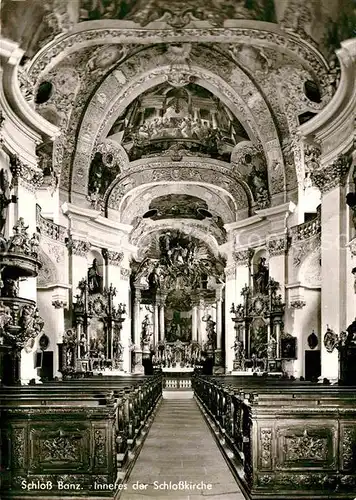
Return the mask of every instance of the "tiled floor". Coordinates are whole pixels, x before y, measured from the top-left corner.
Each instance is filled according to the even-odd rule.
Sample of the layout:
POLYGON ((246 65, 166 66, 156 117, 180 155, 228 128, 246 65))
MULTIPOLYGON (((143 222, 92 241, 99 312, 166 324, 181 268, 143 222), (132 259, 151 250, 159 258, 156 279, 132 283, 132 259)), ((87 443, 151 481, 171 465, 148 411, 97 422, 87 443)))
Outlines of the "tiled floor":
POLYGON ((196 500, 204 498, 208 500, 243 500, 244 498, 229 469, 194 399, 180 400, 170 400, 164 399, 159 409, 127 484, 127 489, 120 495, 120 500, 143 500, 151 498, 182 500, 196 500))

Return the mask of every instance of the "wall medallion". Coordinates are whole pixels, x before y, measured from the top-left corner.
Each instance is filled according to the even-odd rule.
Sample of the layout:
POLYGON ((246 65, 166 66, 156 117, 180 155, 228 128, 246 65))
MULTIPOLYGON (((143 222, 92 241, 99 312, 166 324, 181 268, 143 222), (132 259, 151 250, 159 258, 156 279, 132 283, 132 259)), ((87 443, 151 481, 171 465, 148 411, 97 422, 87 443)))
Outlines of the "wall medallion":
POLYGON ((318 338, 314 331, 314 329, 310 335, 309 335, 307 339, 308 345, 310 349, 315 349, 318 345, 318 338))

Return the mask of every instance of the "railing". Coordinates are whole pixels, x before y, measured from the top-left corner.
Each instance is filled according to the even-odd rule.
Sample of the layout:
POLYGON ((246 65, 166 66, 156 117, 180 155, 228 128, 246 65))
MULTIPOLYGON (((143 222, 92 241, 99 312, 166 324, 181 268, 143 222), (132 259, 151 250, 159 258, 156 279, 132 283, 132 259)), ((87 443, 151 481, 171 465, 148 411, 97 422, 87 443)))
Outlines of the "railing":
POLYGON ((178 390, 189 390, 192 388, 192 384, 191 380, 192 372, 164 372, 162 382, 163 380, 163 389, 178 390))
POLYGON ((36 205, 36 222, 37 226, 40 230, 42 235, 49 237, 51 239, 65 243, 65 240, 68 235, 67 230, 64 226, 59 225, 45 218, 41 214, 41 209, 39 205, 36 205))
POLYGON ((298 225, 291 228, 291 234, 293 242, 303 241, 312 237, 320 233, 321 229, 321 214, 320 207, 317 208, 317 214, 315 218, 307 222, 298 225))

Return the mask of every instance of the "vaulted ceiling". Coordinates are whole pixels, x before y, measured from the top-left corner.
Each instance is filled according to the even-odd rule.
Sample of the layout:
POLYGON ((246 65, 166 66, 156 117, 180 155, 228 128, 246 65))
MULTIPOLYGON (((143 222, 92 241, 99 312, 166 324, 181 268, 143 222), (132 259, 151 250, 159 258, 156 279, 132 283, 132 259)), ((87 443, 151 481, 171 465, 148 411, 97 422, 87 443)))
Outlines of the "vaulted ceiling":
POLYGON ((181 1, 55 0, 44 2, 7 2, 3 3, 4 35, 19 41, 26 52, 18 72, 21 91, 42 116, 59 127, 62 133, 52 144, 48 143, 38 148, 38 155, 48 182, 59 183, 62 199, 101 211, 107 216, 130 223, 150 210, 158 210, 145 224, 159 224, 159 207, 153 201, 161 200, 166 215, 181 205, 182 196, 191 203, 188 213, 192 212, 194 191, 214 220, 225 223, 252 215, 256 211, 296 196, 298 183, 303 182, 305 174, 296 132, 298 125, 320 111, 336 91, 337 68, 325 58, 345 35, 353 18, 352 2, 326 2, 257 0, 228 2, 224 0, 181 1), (342 5, 349 18, 340 20, 338 7, 342 5))

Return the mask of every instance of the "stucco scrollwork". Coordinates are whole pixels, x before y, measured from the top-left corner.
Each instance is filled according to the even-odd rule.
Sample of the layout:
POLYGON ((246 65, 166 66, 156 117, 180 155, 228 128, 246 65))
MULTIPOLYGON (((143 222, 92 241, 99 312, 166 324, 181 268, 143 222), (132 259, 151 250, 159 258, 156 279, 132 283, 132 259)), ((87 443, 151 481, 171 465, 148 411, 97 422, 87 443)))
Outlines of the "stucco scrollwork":
POLYGON ((283 237, 279 237, 271 238, 267 243, 267 250, 269 255, 271 256, 275 256, 284 255, 287 250, 287 240, 285 236, 281 236, 283 237))
POLYGON ((230 266, 225 269, 225 275, 226 281, 231 281, 235 279, 236 275, 236 270, 235 266, 230 266))
POLYGON ((339 156, 337 158, 334 162, 326 166, 322 169, 314 171, 311 176, 312 181, 315 186, 319 188, 322 193, 325 193, 331 190, 336 186, 344 184, 346 181, 347 175, 351 166, 352 162, 352 156, 347 153, 339 156))
POLYGON ((85 257, 89 251, 91 247, 90 243, 86 241, 73 238, 74 237, 70 236, 69 237, 66 242, 66 245, 69 251, 73 254, 78 256, 85 257))
POLYGON ((130 175, 125 174, 117 178, 117 182, 109 189, 106 198, 106 203, 108 207, 116 210, 119 210, 122 197, 132 189, 143 184, 178 181, 193 182, 201 184, 211 184, 225 190, 233 196, 237 209, 242 209, 248 207, 249 203, 246 191, 238 181, 234 179, 228 170, 217 166, 211 167, 207 164, 202 166, 200 162, 193 162, 185 161, 180 164, 179 168, 174 168, 169 164, 163 166, 159 163, 136 167, 136 171, 131 171, 130 175))
POLYGON ((97 146, 96 151, 102 153, 102 160, 105 165, 109 167, 117 165, 121 171, 125 170, 126 166, 128 165, 129 161, 127 154, 123 147, 115 141, 107 139, 102 143, 97 146))
MULTIPOLYGON (((190 72, 197 80, 201 84, 210 90, 214 91, 235 109, 236 116, 243 117, 245 124, 254 136, 270 140, 277 136, 274 124, 267 105, 261 96, 251 104, 253 111, 249 108, 249 104, 244 99, 244 95, 240 96, 236 84, 236 71, 244 81, 244 92, 253 92, 257 97, 258 91, 246 75, 235 67, 233 71, 226 69, 225 79, 219 76, 221 72, 215 61, 214 54, 207 60, 198 55, 197 50, 194 55, 194 66, 190 67, 190 72), (257 123, 256 114, 259 118, 257 123)), ((99 127, 91 136, 91 147, 95 149, 93 141, 101 140, 104 130, 109 129, 112 123, 120 113, 131 101, 137 93, 137 89, 145 89, 163 82, 170 70, 166 65, 157 67, 157 63, 164 57, 152 53, 151 58, 134 57, 129 58, 131 68, 126 71, 124 62, 120 71, 129 73, 131 85, 121 89, 117 81, 109 76, 97 91, 101 93, 106 93, 110 106, 106 108, 104 115, 94 99, 90 103, 82 123, 82 130, 85 130, 88 121, 99 121, 99 127), (142 75, 143 70, 147 71, 142 75)), ((81 151, 81 142, 82 138, 80 133, 78 141, 77 153, 73 165, 73 189, 80 190, 85 182, 82 176, 78 178, 77 173, 82 171, 85 178, 88 159, 88 155, 81 151)), ((89 145, 87 141, 86 152, 89 145)))
POLYGON ((321 247, 321 239, 320 233, 308 239, 301 242, 295 242, 293 245, 293 264, 294 268, 299 268, 309 254, 310 254, 316 249, 321 247))
POLYGON ((120 274, 121 280, 126 281, 128 281, 130 279, 130 275, 131 273, 130 269, 125 268, 121 268, 120 270, 120 274))
POLYGON ((37 286, 40 287, 46 286, 57 283, 59 281, 58 277, 58 273, 55 265, 47 254, 41 248, 38 254, 38 261, 42 264, 38 274, 37 279, 37 286))
MULTIPOLYGON (((151 30, 149 35, 152 43, 160 43, 196 41, 203 38, 210 42, 231 43, 245 43, 247 38, 254 44, 259 45, 263 42, 267 42, 279 50, 288 50, 294 52, 299 59, 306 62, 316 74, 326 73, 326 62, 317 50, 313 46, 304 44, 292 34, 276 30, 270 31, 264 27, 252 29, 241 26, 239 27, 230 27, 223 30, 216 28, 198 28, 192 27, 186 28, 180 32, 175 29, 165 29, 151 30)), ((41 72, 50 65, 51 61, 62 53, 64 57, 70 50, 75 51, 78 45, 82 46, 106 43, 124 44, 141 43, 143 39, 147 38, 147 30, 135 28, 135 29, 106 28, 102 27, 85 31, 71 32, 58 39, 53 40, 33 63, 28 70, 31 79, 35 81, 41 72)))
POLYGON ((233 258, 237 266, 248 266, 250 263, 254 254, 254 250, 252 249, 248 249, 244 250, 240 250, 233 252, 233 258))
POLYGON ((309 285, 314 287, 321 286, 321 250, 319 246, 310 254, 306 257, 302 265, 299 273, 300 279, 304 284, 309 285))
POLYGON ((104 258, 107 260, 108 264, 118 266, 120 265, 124 257, 124 253, 115 251, 107 250, 106 249, 102 251, 104 258))

